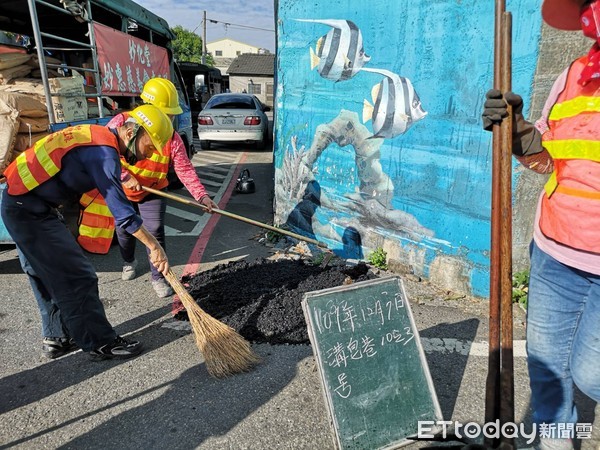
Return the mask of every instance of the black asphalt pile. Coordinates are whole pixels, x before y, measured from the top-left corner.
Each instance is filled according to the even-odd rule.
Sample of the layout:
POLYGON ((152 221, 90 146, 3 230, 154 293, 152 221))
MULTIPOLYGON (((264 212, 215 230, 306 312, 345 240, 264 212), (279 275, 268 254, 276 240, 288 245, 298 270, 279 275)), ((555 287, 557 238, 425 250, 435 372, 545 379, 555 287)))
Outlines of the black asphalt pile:
POLYGON ((241 261, 231 262, 183 279, 190 293, 198 303, 207 313, 230 326, 251 343, 289 344, 309 343, 306 325, 301 306, 303 295, 307 292, 320 290, 367 279, 376 278, 364 263, 349 267, 336 265, 323 267, 308 264, 302 260, 281 260, 273 261, 264 259, 251 262, 241 261))

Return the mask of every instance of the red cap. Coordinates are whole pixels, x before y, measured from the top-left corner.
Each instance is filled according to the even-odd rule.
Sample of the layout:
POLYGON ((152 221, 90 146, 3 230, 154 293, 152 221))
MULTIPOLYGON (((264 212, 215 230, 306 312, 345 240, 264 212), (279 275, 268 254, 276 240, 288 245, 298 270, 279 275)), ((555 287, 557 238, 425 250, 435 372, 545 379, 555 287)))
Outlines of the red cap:
POLYGON ((581 8, 585 2, 585 0, 544 0, 542 7, 542 17, 547 24, 557 29, 564 30, 581 30, 580 15, 581 8))

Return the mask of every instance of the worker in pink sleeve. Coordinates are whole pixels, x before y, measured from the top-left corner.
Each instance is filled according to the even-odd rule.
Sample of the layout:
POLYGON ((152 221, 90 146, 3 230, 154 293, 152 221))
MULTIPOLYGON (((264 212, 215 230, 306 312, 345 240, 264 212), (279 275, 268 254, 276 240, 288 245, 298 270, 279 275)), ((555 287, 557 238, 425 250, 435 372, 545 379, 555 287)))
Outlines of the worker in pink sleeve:
MULTIPOLYGON (((147 159, 130 163, 122 157, 122 184, 126 195, 142 218, 145 226, 164 249, 165 243, 164 221, 166 210, 166 204, 163 198, 142 190, 141 186, 162 190, 168 186, 167 174, 171 163, 178 178, 197 201, 204 205, 210 213, 218 206, 211 199, 200 181, 192 164, 187 155, 186 148, 179 134, 175 131, 161 154, 157 152, 147 159)), ((172 82, 163 78, 153 78, 147 81, 140 96, 144 102, 155 106, 171 118, 183 112, 180 106, 177 91, 172 82)), ((135 238, 123 229, 117 228, 116 233, 123 262, 122 280, 131 280, 136 277, 135 238)), ((172 295, 173 291, 160 272, 150 262, 152 286, 159 297, 164 298, 172 295)), ((123 125, 128 117, 127 112, 115 116, 106 126, 110 128, 116 128, 123 125)))
POLYGON ((557 29, 579 31, 594 41, 589 52, 571 63, 555 82, 542 112, 543 117, 534 124, 526 121, 522 113, 523 99, 512 92, 488 91, 483 114, 484 129, 488 130, 508 116, 507 103, 513 106, 513 153, 521 164, 538 173, 550 175, 538 201, 532 242, 530 248, 530 275, 527 317, 527 360, 529 372, 533 418, 539 432, 546 430, 535 450, 573 450, 575 435, 560 431, 580 429, 574 397, 574 386, 595 401, 600 401, 600 156, 600 0, 543 0, 542 17, 547 24, 557 29))

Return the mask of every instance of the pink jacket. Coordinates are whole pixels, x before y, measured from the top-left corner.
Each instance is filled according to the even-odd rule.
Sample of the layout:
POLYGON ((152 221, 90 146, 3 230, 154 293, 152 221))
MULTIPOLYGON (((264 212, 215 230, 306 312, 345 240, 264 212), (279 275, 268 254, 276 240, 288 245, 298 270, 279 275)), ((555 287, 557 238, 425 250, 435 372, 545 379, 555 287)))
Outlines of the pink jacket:
MULTIPOLYGON (((200 201, 204 196, 208 195, 205 188, 200 181, 192 164, 186 153, 185 145, 177 132, 174 132, 171 141, 171 159, 175 173, 180 180, 196 201, 200 201)), ((123 114, 118 114, 112 118, 106 126, 110 128, 116 128, 121 126, 125 123, 125 118, 123 114)), ((130 175, 126 169, 123 169, 122 177, 122 181, 126 181, 130 175)))

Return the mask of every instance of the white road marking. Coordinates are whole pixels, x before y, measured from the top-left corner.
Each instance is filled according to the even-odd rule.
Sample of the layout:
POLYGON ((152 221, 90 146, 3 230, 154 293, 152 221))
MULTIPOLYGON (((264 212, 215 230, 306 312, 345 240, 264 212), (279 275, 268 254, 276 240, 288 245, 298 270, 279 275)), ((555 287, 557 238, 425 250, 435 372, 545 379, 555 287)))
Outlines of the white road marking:
MULTIPOLYGON (((460 340, 453 338, 420 338, 425 352, 429 353, 438 352, 450 354, 451 353, 458 353, 463 355, 476 356, 488 356, 489 352, 489 347, 488 342, 484 341, 473 342, 460 340)), ((526 340, 513 340, 513 357, 526 357, 525 344, 526 340)))
MULTIPOLYGON (((172 227, 165 224, 165 235, 181 237, 184 236, 199 236, 211 216, 210 214, 205 214, 195 213, 178 207, 174 202, 167 203, 167 213, 185 220, 196 222, 192 230, 185 232, 172 227)), ((222 158, 228 159, 227 167, 227 171, 223 172, 221 167, 221 172, 227 175, 215 174, 219 177, 222 177, 222 182, 218 183, 213 181, 200 179, 205 186, 218 187, 217 192, 207 190, 208 194, 213 194, 213 201, 218 204, 229 185, 236 167, 244 152, 237 152, 228 154, 223 156, 221 152, 215 152, 212 156, 218 156, 222 158)), ((211 172, 212 166, 205 166, 206 161, 199 163, 198 153, 191 159, 196 168, 207 169, 206 172, 211 172)), ((205 152, 201 152, 204 161, 205 152)), ((186 196, 189 196, 186 191, 186 196)))
MULTIPOLYGON (((488 342, 477 342, 463 341, 452 338, 421 338, 422 347, 426 353, 440 352, 445 354, 458 353, 465 356, 488 357, 488 342)), ((161 328, 166 328, 185 331, 192 331, 189 322, 185 321, 170 320, 162 324, 161 328)), ((513 343, 513 357, 526 357, 525 344, 525 340, 515 340, 513 343)))

